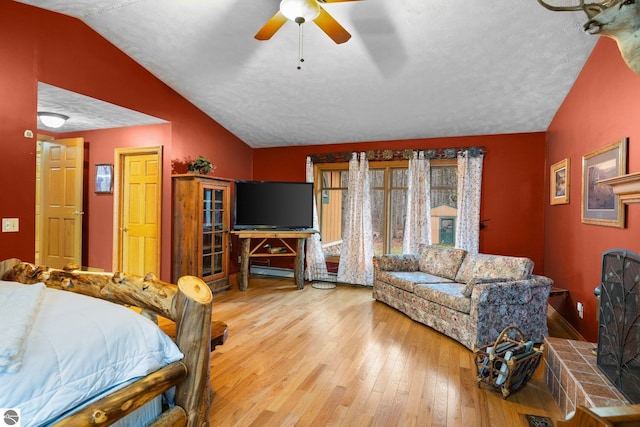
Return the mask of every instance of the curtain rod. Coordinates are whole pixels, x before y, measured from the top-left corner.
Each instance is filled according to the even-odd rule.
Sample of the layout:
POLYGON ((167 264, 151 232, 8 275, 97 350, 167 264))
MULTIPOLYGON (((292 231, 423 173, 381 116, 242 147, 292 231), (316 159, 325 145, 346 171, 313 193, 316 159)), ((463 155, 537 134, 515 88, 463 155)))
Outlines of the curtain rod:
MULTIPOLYGON (((408 160, 412 158, 415 151, 423 151, 426 159, 438 160, 443 159, 456 159, 458 154, 467 151, 470 157, 478 157, 486 153, 486 148, 483 146, 475 146, 473 147, 439 148, 433 149, 410 149, 392 150, 388 149, 372 150, 364 150, 368 161, 387 161, 408 160)), ((357 150, 349 151, 312 154, 309 156, 314 164, 325 163, 332 163, 349 162, 353 152, 361 152, 357 150)))

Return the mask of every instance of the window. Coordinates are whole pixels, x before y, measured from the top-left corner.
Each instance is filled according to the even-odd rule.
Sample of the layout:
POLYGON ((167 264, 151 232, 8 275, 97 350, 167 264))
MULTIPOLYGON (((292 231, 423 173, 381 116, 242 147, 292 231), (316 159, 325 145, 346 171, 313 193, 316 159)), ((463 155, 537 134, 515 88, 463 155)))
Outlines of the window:
POLYGON ((332 256, 336 257, 340 255, 340 245, 342 237, 342 229, 344 225, 344 206, 347 194, 348 180, 348 164, 345 170, 344 166, 336 169, 336 165, 327 165, 332 167, 332 169, 320 170, 320 179, 313 180, 319 184, 316 189, 319 193, 321 197, 317 204, 322 243, 325 256, 332 256))
MULTIPOLYGON (((385 253, 401 253, 403 240, 408 180, 408 164, 405 160, 391 162, 370 162, 371 211, 374 248, 374 254, 379 255, 385 253)), ((316 179, 318 195, 318 210, 321 236, 325 255, 332 256, 339 256, 345 215, 344 209, 348 184, 348 163, 316 165, 316 179)), ((434 244, 453 245, 455 241, 455 230, 457 199, 457 166, 456 159, 450 160, 432 160, 431 167, 432 240, 434 244)))
POLYGON ((431 166, 431 229, 432 243, 451 246, 455 245, 455 231, 457 212, 457 160, 442 160, 440 161, 432 161, 431 166))
POLYGON ((374 254, 379 255, 385 253, 402 253, 402 247, 406 209, 407 188, 408 182, 408 170, 406 162, 393 163, 382 162, 369 165, 370 169, 371 203, 372 228, 374 235, 374 254))

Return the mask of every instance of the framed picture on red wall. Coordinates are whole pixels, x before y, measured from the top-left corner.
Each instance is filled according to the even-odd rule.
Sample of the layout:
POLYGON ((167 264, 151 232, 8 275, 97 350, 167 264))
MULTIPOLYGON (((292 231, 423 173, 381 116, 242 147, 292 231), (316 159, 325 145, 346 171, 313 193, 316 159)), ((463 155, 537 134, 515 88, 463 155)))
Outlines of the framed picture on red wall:
POLYGON ((593 151, 583 156, 582 181, 582 223, 625 228, 625 208, 619 196, 615 195, 611 186, 601 183, 600 181, 626 174, 627 167, 627 153, 628 137, 622 139, 593 151))
POLYGON ((570 158, 566 158, 551 166, 550 171, 550 204, 553 205, 569 203, 570 189, 570 158))
POLYGON ((95 183, 95 193, 113 193, 113 164, 96 164, 95 183))

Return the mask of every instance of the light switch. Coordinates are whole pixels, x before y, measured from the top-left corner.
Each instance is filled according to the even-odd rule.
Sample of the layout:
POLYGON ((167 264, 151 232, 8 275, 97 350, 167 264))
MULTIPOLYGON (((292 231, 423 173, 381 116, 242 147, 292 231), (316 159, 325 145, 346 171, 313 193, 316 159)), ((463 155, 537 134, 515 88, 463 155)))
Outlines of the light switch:
POLYGON ((2 232, 18 232, 19 230, 19 219, 17 218, 3 218, 2 221, 2 232))

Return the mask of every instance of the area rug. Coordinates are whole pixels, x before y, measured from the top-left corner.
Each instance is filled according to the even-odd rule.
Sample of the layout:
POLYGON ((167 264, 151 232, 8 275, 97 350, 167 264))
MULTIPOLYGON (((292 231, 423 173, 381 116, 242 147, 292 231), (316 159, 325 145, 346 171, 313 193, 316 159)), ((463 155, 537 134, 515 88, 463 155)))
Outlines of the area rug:
POLYGON ((553 427, 554 425, 550 418, 542 416, 532 415, 525 415, 529 427, 553 427))

